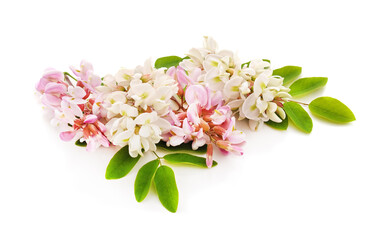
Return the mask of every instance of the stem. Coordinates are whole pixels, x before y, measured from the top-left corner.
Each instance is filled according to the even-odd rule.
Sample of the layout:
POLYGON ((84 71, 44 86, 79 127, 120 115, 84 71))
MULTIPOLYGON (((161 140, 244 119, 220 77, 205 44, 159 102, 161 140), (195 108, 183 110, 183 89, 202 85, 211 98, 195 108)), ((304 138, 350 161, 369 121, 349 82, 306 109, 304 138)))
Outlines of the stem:
POLYGON ((288 101, 293 102, 304 105, 308 106, 310 104, 306 103, 305 103, 297 101, 292 100, 288 100, 288 101))
POLYGON ((158 155, 155 151, 152 151, 157 158, 158 161, 159 159, 159 164, 162 165, 161 161, 161 157, 159 156, 158 155))
POLYGON ((64 75, 64 78, 69 85, 72 86, 73 86, 73 85, 67 75, 64 75))
POLYGON ((72 75, 67 72, 64 72, 64 75, 67 76, 71 77, 73 80, 78 81, 77 79, 72 76, 72 75))

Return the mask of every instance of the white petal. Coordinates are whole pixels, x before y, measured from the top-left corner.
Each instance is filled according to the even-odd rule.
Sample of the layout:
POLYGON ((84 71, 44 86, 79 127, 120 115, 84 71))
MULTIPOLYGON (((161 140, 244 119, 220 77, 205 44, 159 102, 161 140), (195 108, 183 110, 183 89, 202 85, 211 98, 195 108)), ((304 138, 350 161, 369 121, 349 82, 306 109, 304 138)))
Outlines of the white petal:
POLYGON ((257 96, 259 96, 263 91, 266 87, 269 80, 265 74, 260 74, 257 78, 254 83, 254 94, 257 96))
POLYGON ((235 99, 239 97, 239 89, 243 80, 241 77, 234 77, 227 81, 223 89, 223 92, 227 99, 235 99))
POLYGON ((274 122, 278 123, 282 122, 282 119, 277 116, 276 113, 272 112, 274 113, 271 112, 269 113, 268 114, 269 119, 273 121, 274 122))
POLYGON ((253 94, 251 94, 244 102, 242 106, 242 112, 246 118, 250 119, 255 120, 257 119, 260 113, 260 110, 257 108, 256 103, 257 97, 253 94))
POLYGON ((132 131, 125 131, 123 132, 122 132, 116 135, 113 142, 116 145, 123 146, 127 145, 133 133, 132 131))
POLYGON ((157 121, 157 114, 156 112, 152 112, 150 113, 143 113, 138 116, 135 120, 135 123, 139 125, 142 125, 149 124, 155 121, 156 119, 157 121))
POLYGON ((256 131, 260 126, 262 122, 261 121, 249 120, 249 126, 251 129, 252 130, 256 131))
POLYGON ((141 148, 141 140, 139 135, 133 134, 129 141, 129 151, 132 157, 132 154, 136 156, 137 156, 136 152, 142 155, 141 148))
POLYGON ((260 113, 264 113, 268 107, 268 102, 264 101, 260 98, 259 97, 256 101, 256 105, 257 107, 260 111, 260 113))
POLYGON ((134 117, 138 116, 138 109, 134 107, 127 104, 123 104, 121 105, 120 106, 120 110, 119 110, 121 115, 125 116, 134 117))
POLYGON ((243 104, 244 100, 242 99, 237 99, 239 100, 234 100, 230 102, 227 104, 231 109, 233 111, 239 109, 239 107, 243 104))
POLYGON ((283 119, 285 119, 286 118, 286 114, 284 110, 280 107, 277 107, 276 113, 283 119))
POLYGON ((166 120, 162 118, 158 118, 154 123, 154 125, 157 125, 161 130, 163 132, 169 131, 171 127, 171 124, 166 120))
POLYGON ((151 135, 151 130, 152 130, 150 126, 148 125, 145 125, 141 126, 141 127, 139 131, 139 135, 142 137, 147 138, 151 135))
POLYGON ((141 143, 143 147, 145 152, 149 151, 150 147, 150 145, 148 139, 144 138, 141 138, 141 143))

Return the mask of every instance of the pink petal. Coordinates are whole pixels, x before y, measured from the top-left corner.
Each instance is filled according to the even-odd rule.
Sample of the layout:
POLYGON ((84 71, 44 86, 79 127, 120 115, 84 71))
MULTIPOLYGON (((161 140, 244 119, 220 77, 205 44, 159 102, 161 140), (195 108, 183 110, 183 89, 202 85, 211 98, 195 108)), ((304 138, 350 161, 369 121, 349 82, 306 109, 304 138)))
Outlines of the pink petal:
POLYGON ((49 83, 45 86, 45 88, 44 92, 47 93, 55 93, 62 94, 67 92, 67 87, 65 85, 60 83, 51 82, 49 83))
POLYGON ((41 78, 39 82, 37 83, 35 87, 37 91, 40 91, 38 92, 43 93, 45 89, 45 86, 50 82, 45 78, 41 78))
POLYGON ((237 130, 233 131, 228 137, 227 140, 233 144, 239 144, 244 142, 245 140, 245 135, 244 133, 237 130))
POLYGON ((99 118, 95 115, 90 115, 86 116, 86 117, 83 123, 87 124, 90 123, 95 123, 98 119, 99 118))
POLYGON ((49 94, 43 94, 42 99, 41 97, 41 101, 44 105, 49 106, 59 106, 61 103, 61 99, 59 97, 49 94))
POLYGON ((61 140, 65 141, 69 141, 73 139, 76 134, 76 132, 72 131, 67 131, 65 132, 61 132, 59 136, 60 136, 61 140))
POLYGON ((178 81, 181 85, 183 88, 185 85, 189 85, 188 77, 185 71, 181 68, 181 70, 177 70, 177 79, 178 81))
POLYGON ((213 154, 213 146, 211 143, 207 145, 206 161, 206 164, 208 168, 211 168, 213 163, 213 158, 212 160, 213 154))
POLYGON ((198 108, 197 103, 193 103, 192 105, 191 103, 187 110, 187 116, 188 120, 196 125, 200 123, 200 121, 198 113, 198 108))
POLYGON ((166 74, 174 78, 176 73, 176 67, 173 66, 169 68, 166 72, 166 74))
POLYGON ((189 105, 193 103, 199 103, 201 107, 206 106, 208 99, 208 94, 206 90, 203 86, 197 85, 191 85, 187 87, 185 95, 185 99, 186 101, 189 105))
POLYGON ((94 140, 94 139, 90 137, 90 139, 89 137, 86 141, 87 145, 86 147, 86 151, 91 152, 93 152, 98 146, 98 145, 94 140))

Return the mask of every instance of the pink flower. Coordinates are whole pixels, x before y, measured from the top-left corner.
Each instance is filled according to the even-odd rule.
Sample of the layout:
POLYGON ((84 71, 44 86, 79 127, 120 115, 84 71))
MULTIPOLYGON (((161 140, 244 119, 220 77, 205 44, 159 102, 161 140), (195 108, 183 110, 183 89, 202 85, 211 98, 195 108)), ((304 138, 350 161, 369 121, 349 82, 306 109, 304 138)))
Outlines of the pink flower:
POLYGON ((84 60, 82 60, 80 64, 80 68, 76 68, 72 66, 70 67, 73 73, 78 77, 79 77, 78 82, 82 82, 84 86, 92 92, 95 92, 96 90, 95 88, 101 85, 101 78, 93 73, 93 68, 92 64, 84 60))
POLYGON ((63 81, 64 77, 63 73, 54 69, 47 69, 42 77, 38 83, 37 82, 36 89, 37 91, 42 94, 41 98, 41 102, 46 106, 53 108, 59 108, 61 104, 62 98, 66 94, 68 85, 63 81))
POLYGON ((185 94, 185 99, 188 105, 194 104, 194 103, 198 104, 202 107, 204 107, 207 105, 209 97, 208 94, 208 92, 204 86, 198 85, 191 85, 187 87, 185 94))
POLYGON ((222 106, 215 109, 213 114, 210 117, 215 125, 220 125, 226 121, 226 120, 230 118, 232 114, 229 106, 222 106))
POLYGON ((64 141, 68 141, 72 140, 75 136, 79 135, 79 138, 84 140, 87 144, 86 151, 92 151, 100 146, 109 147, 110 143, 104 134, 106 132, 106 128, 103 123, 101 123, 96 115, 88 115, 74 121, 73 131, 66 131, 60 133, 60 138, 64 141))
POLYGON ((198 79, 202 72, 203 71, 199 68, 195 68, 190 74, 191 75, 187 75, 186 71, 180 66, 176 67, 171 67, 167 70, 166 74, 167 74, 172 77, 177 81, 180 88, 181 89, 182 89, 186 86, 192 85, 197 83, 198 79))
POLYGON ((232 144, 240 144, 244 142, 245 140, 245 134, 241 131, 235 129, 235 117, 230 118, 228 121, 227 129, 222 136, 222 139, 228 141, 232 144))
POLYGON ((40 80, 36 85, 36 90, 41 93, 43 93, 45 92, 45 88, 48 83, 63 83, 64 85, 64 74, 61 72, 52 68, 48 68, 50 69, 46 69, 41 79, 40 80))

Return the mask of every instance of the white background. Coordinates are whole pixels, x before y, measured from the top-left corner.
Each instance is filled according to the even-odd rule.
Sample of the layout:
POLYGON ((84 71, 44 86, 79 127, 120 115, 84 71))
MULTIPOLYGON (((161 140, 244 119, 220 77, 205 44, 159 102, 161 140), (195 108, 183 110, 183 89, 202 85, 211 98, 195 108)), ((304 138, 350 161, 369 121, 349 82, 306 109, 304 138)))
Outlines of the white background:
MULTIPOLYGON (((187 1, 110 1, 34 1, 1 1, 0 6, 1 126, 0 197, 0 239, 186 239, 380 239, 379 88, 380 45, 379 28, 380 19, 376 1, 187 1), (309 136, 292 127, 286 132, 277 131, 265 126, 256 132, 248 132, 245 122, 240 125, 247 133, 248 137, 243 157, 215 155, 219 165, 211 170, 173 166, 180 194, 179 212, 172 214, 164 209, 153 190, 141 204, 135 201, 133 191, 134 178, 143 161, 124 179, 109 182, 104 178, 105 168, 116 149, 100 149, 92 153, 59 140, 57 131, 49 125, 34 94, 34 86, 47 66, 67 71, 69 65, 78 65, 82 58, 92 62, 98 74, 115 73, 119 67, 132 67, 143 63, 145 59, 171 55, 182 55, 193 47, 201 47, 203 35, 214 36, 221 48, 237 51, 242 59, 266 58, 271 60, 274 68, 286 65, 298 65, 303 67, 303 76, 328 76, 329 81, 326 87, 302 101, 308 102, 318 96, 331 96, 339 99, 351 108, 358 121, 344 125, 336 125, 314 118, 314 130, 309 136)), ((154 157, 148 156, 143 160, 148 161, 154 157)))

